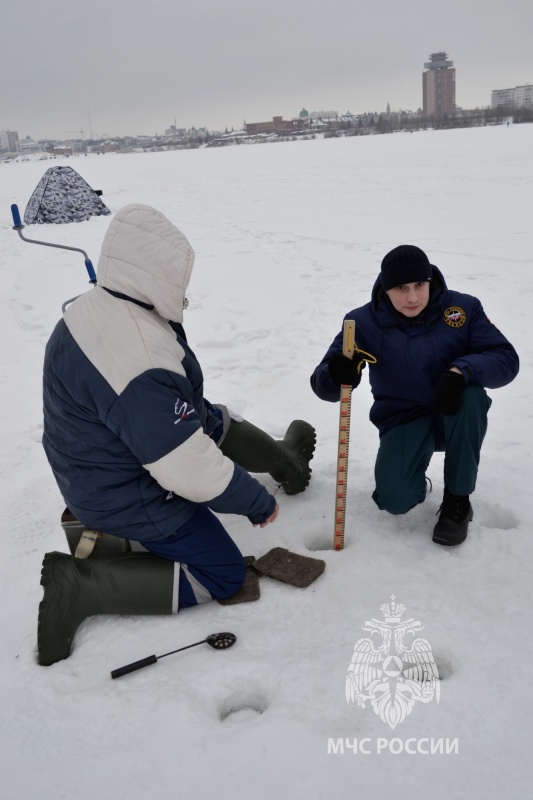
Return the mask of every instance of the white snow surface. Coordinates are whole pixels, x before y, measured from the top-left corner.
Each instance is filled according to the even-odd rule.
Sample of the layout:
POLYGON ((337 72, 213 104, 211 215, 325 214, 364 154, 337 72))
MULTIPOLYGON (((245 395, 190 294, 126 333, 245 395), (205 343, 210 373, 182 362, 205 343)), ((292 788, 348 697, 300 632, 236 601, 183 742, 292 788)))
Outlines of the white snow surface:
MULTIPOLYGON (((254 799, 384 798, 484 799, 531 797, 533 543, 531 324, 533 249, 533 125, 511 126, 141 154, 111 155, 0 164, 1 350, 2 411, 1 416, 2 557, 0 567, 2 762, 0 793, 5 800, 221 798, 254 799), (36 664, 36 627, 43 553, 69 550, 59 522, 64 505, 42 450, 41 372, 44 348, 66 299, 90 289, 81 254, 23 243, 13 229, 9 205, 18 202, 21 213, 47 167, 68 163, 98 190, 112 212, 133 201, 155 206, 181 228, 197 251, 184 327, 204 369, 206 398, 225 404, 279 438, 293 418, 304 418, 316 426, 318 440, 309 490, 292 498, 279 491, 279 520, 261 530, 242 517, 221 517, 244 554, 260 556, 276 545, 326 561, 326 571, 309 589, 299 589, 262 577, 260 601, 226 608, 214 602, 170 617, 92 617, 79 628, 70 658, 45 669, 36 664), (377 432, 367 419, 371 400, 367 378, 353 396, 345 550, 332 551, 339 407, 314 397, 308 378, 340 327, 344 312, 367 302, 384 253, 400 243, 416 243, 442 269, 450 287, 479 296, 489 317, 518 348, 522 371, 511 385, 494 391, 468 540, 456 549, 433 545, 430 537, 442 495, 442 454, 435 454, 428 471, 434 487, 425 503, 401 518, 379 512, 371 499, 377 432), (440 671, 441 702, 419 703, 394 731, 371 709, 345 702, 345 678, 356 641, 368 635, 361 628, 393 594, 422 625, 440 671), (109 671, 153 653, 159 655, 222 631, 233 631, 239 641, 224 653, 201 644, 115 681, 109 671), (366 740, 371 754, 328 753, 328 739, 366 740), (422 740, 456 740, 458 753, 407 753, 422 740), (391 749, 376 752, 378 739, 397 740, 391 749)), ((85 249, 95 264, 110 216, 79 224, 25 227, 24 236, 85 249)), ((274 480, 259 476, 273 492, 274 480)))

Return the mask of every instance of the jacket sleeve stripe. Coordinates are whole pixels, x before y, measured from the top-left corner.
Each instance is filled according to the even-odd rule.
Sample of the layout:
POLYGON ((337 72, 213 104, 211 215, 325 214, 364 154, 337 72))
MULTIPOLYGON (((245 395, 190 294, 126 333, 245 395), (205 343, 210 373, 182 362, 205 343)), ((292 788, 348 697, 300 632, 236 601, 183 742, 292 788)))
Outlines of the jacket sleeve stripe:
POLYGON ((172 451, 153 463, 143 465, 163 488, 191 501, 199 503, 206 503, 222 494, 228 486, 233 476, 234 464, 222 454, 213 441, 199 429, 194 434, 172 451))

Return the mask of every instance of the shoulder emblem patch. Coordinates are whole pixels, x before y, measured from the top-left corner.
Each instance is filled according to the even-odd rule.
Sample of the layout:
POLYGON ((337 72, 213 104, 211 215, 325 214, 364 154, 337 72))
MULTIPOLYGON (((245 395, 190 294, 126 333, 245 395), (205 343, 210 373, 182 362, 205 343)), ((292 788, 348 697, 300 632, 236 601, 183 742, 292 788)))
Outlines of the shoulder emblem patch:
POLYGON ((444 311, 443 319, 445 323, 450 326, 456 328, 463 326, 466 321, 466 312, 460 307, 453 306, 448 308, 444 311))

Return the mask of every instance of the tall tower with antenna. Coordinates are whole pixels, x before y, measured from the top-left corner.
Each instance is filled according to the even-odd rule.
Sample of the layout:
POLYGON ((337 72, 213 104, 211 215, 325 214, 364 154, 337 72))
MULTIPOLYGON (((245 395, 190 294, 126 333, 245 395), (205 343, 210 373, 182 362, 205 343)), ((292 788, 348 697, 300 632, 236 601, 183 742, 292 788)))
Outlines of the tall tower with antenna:
POLYGON ((455 97, 456 76, 452 61, 447 60, 447 53, 441 51, 430 54, 430 61, 424 64, 425 70, 422 75, 423 83, 423 112, 427 115, 441 117, 446 114, 453 114, 456 108, 455 97))

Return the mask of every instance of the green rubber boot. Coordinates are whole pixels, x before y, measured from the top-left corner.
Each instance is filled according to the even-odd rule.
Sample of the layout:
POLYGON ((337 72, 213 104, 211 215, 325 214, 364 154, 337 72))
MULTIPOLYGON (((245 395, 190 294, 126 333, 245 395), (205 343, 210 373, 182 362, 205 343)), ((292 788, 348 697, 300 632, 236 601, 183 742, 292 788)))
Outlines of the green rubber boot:
POLYGON ((270 474, 274 480, 282 485, 286 494, 293 495, 304 491, 310 482, 311 472, 309 463, 313 456, 316 442, 315 429, 307 422, 295 419, 289 426, 283 440, 276 440, 260 429, 245 420, 238 422, 232 419, 229 428, 221 444, 220 448, 225 455, 249 472, 270 474))
POLYGON ((60 552, 51 552, 44 556, 40 583, 44 588, 44 595, 39 607, 38 626, 38 663, 46 667, 69 656, 75 633, 81 623, 90 616, 101 614, 158 615, 173 613, 174 562, 143 553, 133 553, 98 559, 78 559, 60 552))

